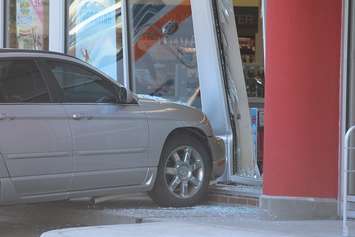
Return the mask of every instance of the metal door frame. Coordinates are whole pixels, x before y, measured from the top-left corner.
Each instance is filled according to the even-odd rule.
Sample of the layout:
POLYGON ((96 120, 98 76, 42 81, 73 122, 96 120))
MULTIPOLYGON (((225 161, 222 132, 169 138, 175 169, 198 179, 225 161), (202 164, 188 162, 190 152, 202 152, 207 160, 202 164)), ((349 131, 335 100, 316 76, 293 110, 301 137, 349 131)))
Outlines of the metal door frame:
MULTIPOLYGON (((191 0, 191 4, 194 30, 197 52, 198 68, 201 91, 201 98, 203 111, 208 117, 216 135, 224 139, 226 146, 226 162, 227 164, 224 176, 220 180, 224 182, 232 182, 256 185, 262 185, 262 179, 255 177, 241 177, 233 173, 233 164, 235 149, 233 146, 233 140, 238 138, 233 137, 233 127, 231 121, 229 107, 229 103, 226 90, 226 84, 223 71, 219 41, 217 36, 216 27, 215 11, 213 5, 212 0, 205 1, 195 0, 191 0)), ((240 78, 244 78, 242 74, 240 78)))
POLYGON ((6 35, 5 34, 5 7, 4 0, 0 1, 0 48, 1 48, 5 47, 4 43, 6 35))
POLYGON ((66 48, 66 16, 66 1, 64 0, 59 0, 53 1, 49 1, 49 50, 52 51, 64 53, 66 52, 65 46, 66 48))
POLYGON ((342 168, 344 164, 344 157, 345 135, 348 126, 349 106, 349 90, 350 80, 349 75, 350 68, 349 64, 350 56, 349 47, 351 34, 350 23, 351 17, 355 12, 355 4, 350 5, 350 0, 343 0, 342 19, 342 30, 341 53, 341 77, 339 99, 340 103, 339 104, 340 111, 339 112, 339 121, 340 125, 339 138, 339 150, 338 173, 339 171, 338 180, 338 215, 341 216, 342 214, 342 199, 343 191, 341 187, 344 182, 344 175, 342 171, 342 168))

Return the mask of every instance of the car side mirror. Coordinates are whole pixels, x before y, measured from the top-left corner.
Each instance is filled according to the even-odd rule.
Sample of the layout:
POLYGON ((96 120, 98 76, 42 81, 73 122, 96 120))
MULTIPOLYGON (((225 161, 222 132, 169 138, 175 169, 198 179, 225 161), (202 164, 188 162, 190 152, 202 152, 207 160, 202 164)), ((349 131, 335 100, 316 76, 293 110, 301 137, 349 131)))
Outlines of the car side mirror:
POLYGON ((118 87, 117 90, 118 103, 127 103, 128 95, 126 88, 122 87, 118 87))

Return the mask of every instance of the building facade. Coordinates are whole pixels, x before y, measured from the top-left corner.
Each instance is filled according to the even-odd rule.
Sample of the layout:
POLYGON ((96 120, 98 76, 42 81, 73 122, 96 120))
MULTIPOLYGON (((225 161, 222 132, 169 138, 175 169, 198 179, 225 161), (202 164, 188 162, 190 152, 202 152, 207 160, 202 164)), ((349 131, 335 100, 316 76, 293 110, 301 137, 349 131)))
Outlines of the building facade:
MULTIPOLYGON (((252 125, 241 134, 233 133, 233 123, 227 102, 230 97, 224 86, 228 85, 222 74, 213 76, 213 67, 221 61, 217 56, 223 48, 223 28, 226 24, 218 13, 226 1, 200 0, 68 0, 51 1, 47 0, 2 0, 0 4, 0 47, 22 48, 57 51, 75 56, 95 66, 136 93, 159 97, 185 104, 201 109, 210 116, 217 135, 224 136, 227 142, 229 135, 239 142, 238 137, 252 136, 254 155, 245 156, 236 142, 231 142, 226 175, 222 182, 238 182, 264 186, 260 204, 276 216, 301 217, 326 217, 339 215, 340 169, 344 132, 354 121, 353 102, 354 88, 351 56, 353 27, 353 7, 350 0, 289 0, 285 1, 235 0, 232 4, 234 17, 235 45, 239 48, 241 61, 229 61, 228 66, 243 67, 239 72, 242 76, 252 125), (210 20, 204 26, 201 18, 210 20), (215 104, 210 101, 212 96, 216 96, 215 104), (207 46, 202 53, 197 51, 207 46), (218 38, 219 26, 222 33, 218 38), (211 43, 205 46, 202 41, 211 43), (210 29, 213 34, 208 37, 210 29)), ((350 177, 350 190, 355 185, 350 177)), ((225 28, 229 33, 233 28, 225 28)))

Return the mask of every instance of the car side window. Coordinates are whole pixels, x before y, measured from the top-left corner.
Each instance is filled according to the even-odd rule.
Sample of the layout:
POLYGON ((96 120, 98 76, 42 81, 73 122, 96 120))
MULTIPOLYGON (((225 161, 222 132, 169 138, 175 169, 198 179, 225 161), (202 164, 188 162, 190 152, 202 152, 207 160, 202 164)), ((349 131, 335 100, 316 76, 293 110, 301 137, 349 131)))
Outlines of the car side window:
POLYGON ((113 103, 117 102, 117 97, 115 91, 114 85, 107 80, 90 71, 85 69, 81 66, 70 63, 63 62, 59 61, 46 61, 50 72, 54 77, 63 91, 62 103, 113 103))
POLYGON ((0 103, 47 103, 51 102, 49 92, 46 84, 35 62, 31 60, 7 60, 5 61, 0 61, 0 103))

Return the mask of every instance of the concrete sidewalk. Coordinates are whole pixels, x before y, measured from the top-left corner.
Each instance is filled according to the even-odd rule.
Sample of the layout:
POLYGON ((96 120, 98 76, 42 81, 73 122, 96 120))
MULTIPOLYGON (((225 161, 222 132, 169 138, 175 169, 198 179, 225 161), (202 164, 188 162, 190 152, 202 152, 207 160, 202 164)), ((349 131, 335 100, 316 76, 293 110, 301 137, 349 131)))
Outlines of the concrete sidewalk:
POLYGON ((107 226, 95 227, 79 228, 60 230, 48 232, 42 235, 41 237, 127 237, 191 237, 235 237, 239 236, 244 237, 263 237, 267 236, 274 237, 292 237, 293 235, 286 234, 268 231, 248 230, 238 230, 238 228, 229 227, 211 226, 199 224, 177 223, 168 222, 162 223, 153 223, 139 224, 125 225, 107 226))
POLYGON ((338 221, 328 222, 330 221, 309 221, 307 222, 289 222, 277 223, 281 226, 275 228, 274 222, 266 229, 264 225, 268 223, 266 223, 256 226, 251 222, 249 226, 244 224, 236 223, 233 226, 207 223, 202 224, 200 223, 173 222, 163 222, 125 225, 105 226, 78 228, 51 231, 43 234, 41 237, 127 237, 201 237, 286 237, 330 237, 341 236, 340 226, 338 221))
MULTIPOLYGON (((137 208, 135 207, 127 208, 129 206, 129 202, 121 202, 122 208, 115 208, 109 204, 102 211, 110 216, 125 217, 142 220, 143 224, 129 224, 109 226, 87 227, 82 228, 58 230, 45 233, 41 237, 126 237, 124 236, 134 237, 138 236, 151 237, 227 237, 231 236, 236 237, 337 237, 342 237, 342 230, 341 221, 337 220, 285 221, 278 221, 274 220, 263 211, 255 207, 237 206, 220 206, 210 205, 187 208, 160 208, 149 204, 149 201, 137 208)), ((349 222, 351 233, 355 236, 355 222, 349 222)))
MULTIPOLYGON (((308 221, 277 221, 268 215, 265 211, 252 206, 204 204, 199 206, 187 208, 160 208, 148 198, 136 195, 133 197, 123 198, 93 205, 84 201, 76 202, 62 202, 20 205, 0 207, 0 237, 39 237, 43 232, 51 231, 42 236, 49 237, 82 237, 109 237, 142 236, 146 237, 155 236, 173 237, 177 236, 182 237, 197 236, 210 237, 238 236, 255 237, 261 236, 274 237, 285 236, 296 237, 300 236, 321 237, 341 237, 341 222, 336 220, 308 221), (76 229, 67 229, 65 228, 80 227, 76 229)), ((350 222, 350 228, 355 234, 355 222, 350 222)))

